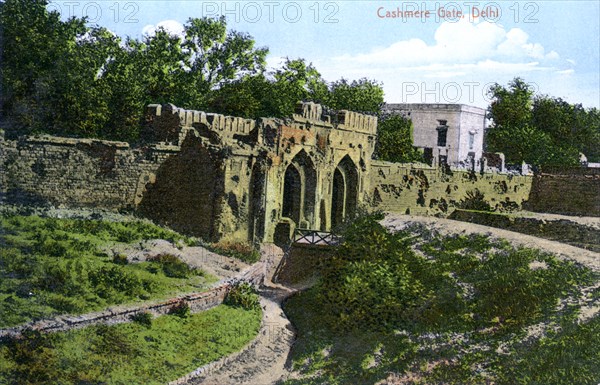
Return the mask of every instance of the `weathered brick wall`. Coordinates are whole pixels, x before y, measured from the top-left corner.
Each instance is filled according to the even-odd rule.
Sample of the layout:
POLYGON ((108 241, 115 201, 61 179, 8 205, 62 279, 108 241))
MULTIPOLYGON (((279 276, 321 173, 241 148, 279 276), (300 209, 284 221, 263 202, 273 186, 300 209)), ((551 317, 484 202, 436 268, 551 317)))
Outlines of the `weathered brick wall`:
POLYGON ((159 167, 170 157, 180 151, 178 147, 161 146, 133 149, 126 143, 84 139, 75 139, 44 136, 24 138, 14 142, 0 137, 0 171, 1 177, 0 202, 11 204, 50 204, 55 206, 76 207, 92 207, 118 210, 134 208, 141 200, 147 184, 154 182, 154 176, 159 167))
POLYGON ((571 215, 594 216, 600 216, 600 169, 574 169, 570 170, 554 170, 550 173, 543 173, 534 177, 530 199, 525 208, 532 211, 571 215))
POLYGON ((370 173, 371 183, 371 200, 373 205, 379 209, 392 212, 430 215, 437 214, 447 215, 462 202, 474 196, 477 190, 483 196, 483 200, 493 208, 501 208, 505 206, 520 206, 529 199, 532 177, 512 174, 471 173, 462 171, 455 171, 451 173, 443 173, 440 169, 417 165, 397 164, 377 161, 372 163, 372 168, 370 173))

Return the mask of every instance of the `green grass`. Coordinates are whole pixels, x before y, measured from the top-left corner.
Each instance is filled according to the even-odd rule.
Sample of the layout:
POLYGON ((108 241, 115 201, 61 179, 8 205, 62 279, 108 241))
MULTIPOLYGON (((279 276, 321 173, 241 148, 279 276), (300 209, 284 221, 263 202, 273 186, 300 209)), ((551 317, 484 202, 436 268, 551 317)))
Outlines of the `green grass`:
POLYGON ((0 328, 66 313, 81 313, 101 310, 111 305, 166 298, 180 293, 202 290, 216 279, 200 270, 192 271, 168 257, 149 262, 129 263, 124 259, 103 253, 100 247, 118 243, 132 243, 147 239, 164 239, 180 244, 192 241, 174 232, 141 221, 119 222, 68 219, 42 218, 35 216, 5 216, 0 223, 0 328))
POLYGON ((150 327, 137 322, 112 326, 100 325, 82 329, 44 335, 30 332, 23 339, 8 341, 0 344, 0 383, 13 384, 163 384, 180 377, 208 363, 239 350, 256 336, 260 326, 261 314, 260 309, 248 310, 222 305, 213 309, 184 318, 171 315, 153 319, 150 327))
POLYGON ((253 264, 259 261, 261 256, 259 251, 255 249, 252 245, 242 242, 218 242, 220 243, 206 244, 205 247, 211 251, 218 254, 238 259, 248 264, 253 264))
MULTIPOLYGON (((600 368, 595 364, 600 357, 600 316, 581 324, 577 323, 578 305, 565 305, 567 298, 577 302, 581 296, 580 289, 598 283, 599 275, 582 266, 536 250, 511 247, 506 241, 493 241, 481 235, 442 237, 419 227, 393 235, 369 221, 362 221, 345 236, 345 241, 316 286, 289 299, 285 304, 285 310, 298 331, 298 339, 292 350, 292 361, 301 378, 285 381, 287 385, 312 384, 372 384, 387 378, 392 372, 405 383, 424 384, 531 384, 597 384, 600 380, 600 368), (540 324, 542 333, 528 337, 527 327, 540 324)), ((596 292, 591 292, 586 301, 597 299, 596 292)))

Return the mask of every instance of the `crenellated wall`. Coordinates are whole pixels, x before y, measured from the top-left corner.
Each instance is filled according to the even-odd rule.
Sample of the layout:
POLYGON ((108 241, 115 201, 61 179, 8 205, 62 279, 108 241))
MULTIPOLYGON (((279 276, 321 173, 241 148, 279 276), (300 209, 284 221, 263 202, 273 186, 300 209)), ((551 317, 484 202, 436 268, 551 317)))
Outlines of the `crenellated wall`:
POLYGON ((575 213, 574 206, 588 208, 589 215, 597 212, 597 178, 583 175, 574 179, 543 176, 534 180, 532 176, 498 172, 494 162, 489 163, 485 173, 447 170, 420 164, 394 164, 371 159, 376 145, 377 117, 346 111, 328 111, 315 103, 299 103, 295 113, 288 119, 263 118, 252 120, 181 109, 169 104, 148 106, 146 133, 152 140, 149 145, 133 147, 126 143, 86 139, 57 138, 48 136, 26 137, 13 141, 0 137, 0 202, 12 204, 46 204, 69 207, 94 207, 115 210, 133 210, 182 232, 211 240, 265 242, 287 238, 297 227, 329 231, 362 206, 394 212, 447 216, 457 207, 489 206, 493 209, 516 209, 527 203, 528 207, 550 212, 568 200, 575 202, 567 208, 575 213), (575 179, 580 189, 576 197, 563 197, 575 179), (548 190, 553 199, 546 199, 548 190))

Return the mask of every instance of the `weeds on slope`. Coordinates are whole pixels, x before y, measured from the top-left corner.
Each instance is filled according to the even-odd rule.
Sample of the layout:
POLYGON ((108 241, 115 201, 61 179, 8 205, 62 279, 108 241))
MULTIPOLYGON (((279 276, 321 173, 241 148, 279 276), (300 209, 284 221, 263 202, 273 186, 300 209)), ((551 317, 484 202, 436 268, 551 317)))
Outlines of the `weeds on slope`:
POLYGON ((239 350, 257 335, 262 317, 260 309, 248 310, 222 305, 213 309, 184 318, 174 315, 163 316, 142 322, 136 322, 111 326, 98 325, 72 331, 47 334, 31 331, 24 333, 23 337, 0 343, 0 383, 19 385, 30 384, 163 384, 176 379, 208 363, 239 350))
POLYGON ((171 296, 182 292, 200 290, 215 279, 200 270, 191 270, 178 260, 164 256, 153 261, 129 264, 126 257, 107 255, 101 251, 101 246, 116 243, 131 243, 149 239, 165 239, 175 243, 188 243, 193 241, 174 232, 141 221, 121 222, 110 222, 91 220, 63 219, 10 215, 0 219, 0 328, 65 313, 80 313, 99 310, 111 305, 171 296))
POLYGON ((293 349, 293 363, 301 379, 288 380, 285 384, 372 384, 386 378, 393 383, 433 384, 538 383, 599 383, 600 371, 596 364, 600 356, 597 316, 583 324, 578 322, 580 289, 598 282, 598 275, 582 266, 536 250, 512 247, 507 242, 495 241, 480 235, 443 237, 420 226, 392 234, 380 225, 375 217, 360 218, 348 230, 345 239, 316 286, 291 298, 284 308, 299 332, 299 338, 293 349), (557 362, 551 370, 544 366, 550 356, 557 362))

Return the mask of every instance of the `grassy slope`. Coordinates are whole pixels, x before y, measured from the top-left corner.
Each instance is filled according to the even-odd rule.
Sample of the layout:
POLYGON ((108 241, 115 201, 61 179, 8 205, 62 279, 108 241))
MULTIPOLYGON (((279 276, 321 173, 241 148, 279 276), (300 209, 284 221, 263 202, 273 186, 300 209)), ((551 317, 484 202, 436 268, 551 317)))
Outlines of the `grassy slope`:
MULTIPOLYGON (((292 359, 301 379, 288 380, 285 384, 371 384, 389 377, 391 373, 402 383, 427 384, 485 384, 492 380, 500 384, 597 384, 600 380, 600 316, 582 324, 577 324, 578 305, 559 306, 567 298, 580 300, 578 286, 594 284, 599 279, 586 268, 531 250, 524 249, 514 250, 505 243, 493 243, 483 236, 439 238, 421 229, 417 248, 426 258, 429 283, 424 284, 432 290, 428 295, 429 300, 418 309, 407 310, 411 315, 394 325, 380 325, 377 320, 342 329, 341 324, 323 301, 319 285, 293 297, 285 304, 285 311, 299 331, 298 340, 293 348, 292 359), (527 327, 538 324, 547 336, 534 335, 527 339, 527 327), (546 265, 545 269, 529 269, 530 263, 546 265)), ((596 289, 587 300, 598 300, 600 291, 596 289)), ((368 244, 369 240, 362 236, 363 243, 368 244)))
POLYGON ((32 334, 20 341, 11 341, 0 344, 0 383, 21 384, 35 384, 50 383, 58 385, 65 384, 163 384, 182 376, 201 366, 239 350, 255 337, 260 327, 261 313, 260 309, 248 310, 222 305, 216 308, 184 318, 170 315, 154 319, 150 328, 136 323, 122 324, 114 326, 94 326, 83 329, 45 335, 32 334))
POLYGON ((0 223, 0 327, 5 327, 37 319, 68 313, 81 313, 100 310, 110 305, 171 297, 181 292, 200 291, 216 279, 200 271, 193 272, 182 278, 174 278, 172 274, 166 274, 165 266, 155 262, 148 262, 124 265, 113 262, 113 257, 100 252, 100 246, 113 243, 132 243, 147 239, 164 239, 174 242, 187 242, 186 238, 178 234, 147 223, 138 221, 124 222, 113 222, 67 219, 43 218, 35 216, 5 216, 0 223))

